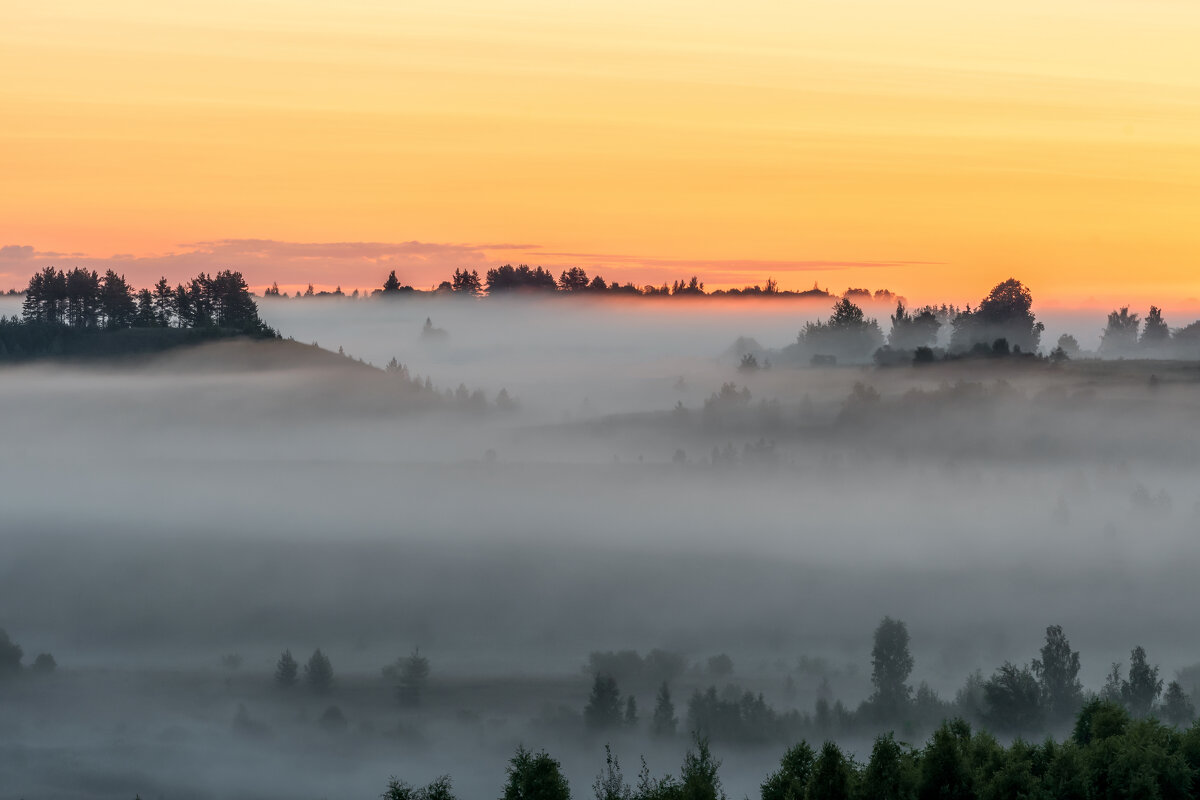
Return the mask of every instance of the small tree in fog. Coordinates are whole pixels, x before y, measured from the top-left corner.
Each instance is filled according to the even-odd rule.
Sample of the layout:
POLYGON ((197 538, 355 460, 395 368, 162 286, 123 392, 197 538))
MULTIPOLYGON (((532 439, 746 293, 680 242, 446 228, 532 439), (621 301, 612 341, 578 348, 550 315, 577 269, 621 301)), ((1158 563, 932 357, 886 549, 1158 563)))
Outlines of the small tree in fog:
POLYGON ((997 730, 1006 733, 1019 733, 1035 731, 1041 724, 1041 692, 1037 679, 1029 668, 1021 668, 1006 661, 984 685, 985 707, 985 720, 997 730))
POLYGON ((297 684, 299 665, 288 649, 282 653, 277 663, 275 671, 275 680, 277 685, 283 688, 289 688, 297 684))
POLYGON ((658 737, 671 737, 675 735, 678 723, 668 684, 665 680, 659 688, 651 722, 651 733, 658 737))
POLYGON ((629 695, 626 700, 623 721, 626 728, 636 728, 638 721, 638 717, 636 701, 633 695, 629 695))
POLYGON ((507 780, 501 800, 569 800, 570 796, 569 786, 561 771, 561 764, 544 751, 534 754, 523 747, 519 746, 507 769, 507 780))
POLYGON ((711 656, 707 661, 707 668, 709 673, 716 677, 727 677, 733 673, 734 665, 731 657, 724 653, 711 656))
POLYGON ((909 636, 905 623, 885 616, 875 631, 872 653, 872 682, 875 689, 870 701, 881 718, 894 718, 908 705, 912 689, 906 682, 914 666, 914 661, 909 649, 909 636))
POLYGON ((414 706, 420 704, 430 673, 430 665, 428 659, 420 655, 419 648, 415 648, 409 657, 401 660, 397 674, 399 680, 398 689, 401 702, 407 705, 414 706))
POLYGON ((52 655, 48 653, 41 653, 35 659, 31 666, 31 670, 35 673, 40 674, 49 674, 54 672, 57 667, 56 661, 52 655))
POLYGON ((595 800, 632 800, 632 789, 624 779, 618 759, 612 754, 610 745, 605 744, 605 766, 602 772, 598 775, 593 783, 593 791, 595 800))
POLYGON ((1134 717, 1143 717, 1149 715, 1163 687, 1163 682, 1159 677, 1159 668, 1150 666, 1147 662, 1145 649, 1139 645, 1131 653, 1131 661, 1127 679, 1121 682, 1121 697, 1126 707, 1134 717))
POLYGON ((1163 716, 1170 724, 1180 728, 1190 725, 1195 718, 1195 709, 1191 701, 1178 681, 1171 681, 1168 686, 1163 698, 1162 711, 1163 716))
POLYGON ((1046 640, 1040 652, 1041 658, 1033 661, 1030 667, 1038 679, 1043 703, 1050 720, 1057 724, 1072 718, 1082 704, 1082 686, 1078 676, 1080 669, 1080 656, 1078 651, 1073 651, 1060 625, 1046 628, 1046 640))
POLYGON ((20 671, 23 654, 22 648, 10 639, 9 635, 4 629, 0 629, 0 678, 8 677, 14 675, 20 671))
POLYGON ((620 726, 622 719, 620 704, 620 695, 616 680, 606 674, 596 674, 590 696, 584 711, 584 717, 587 727, 594 731, 609 730, 620 726))
POLYGON ((330 660, 318 647, 304 666, 304 677, 307 684, 312 691, 319 694, 328 693, 332 687, 333 679, 333 670, 330 660))

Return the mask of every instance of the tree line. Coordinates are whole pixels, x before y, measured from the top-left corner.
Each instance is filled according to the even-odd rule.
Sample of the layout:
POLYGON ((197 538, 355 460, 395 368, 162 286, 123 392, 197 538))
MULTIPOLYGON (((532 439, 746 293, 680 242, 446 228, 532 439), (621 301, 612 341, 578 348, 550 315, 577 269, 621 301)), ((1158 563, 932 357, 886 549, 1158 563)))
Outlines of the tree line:
MULTIPOLYGON (((763 297, 824 300, 836 296, 814 283, 813 289, 800 291, 782 290, 774 278, 768 278, 764 283, 729 289, 706 290, 704 282, 696 275, 660 285, 610 282, 600 275, 589 276, 582 267, 572 267, 561 271, 557 278, 545 267, 508 264, 485 270, 482 277, 477 269, 457 269, 448 280, 443 280, 432 290, 432 294, 471 297, 504 295, 514 293, 537 294, 561 294, 605 296, 685 297, 763 297)), ((379 288, 361 294, 357 289, 348 295, 339 286, 333 291, 316 291, 310 283, 304 292, 296 291, 295 298, 336 297, 357 298, 361 296, 394 298, 412 294, 426 294, 399 279, 393 269, 379 288)), ((859 301, 893 302, 897 296, 886 288, 874 291, 851 287, 840 296, 859 301)), ((263 293, 267 298, 283 298, 288 296, 274 283, 263 293)))
MULTIPOLYGON (((1149 718, 1135 718, 1121 705, 1099 698, 1087 701, 1075 714, 1070 734, 1061 741, 1050 737, 1039 743, 1016 739, 1007 747, 988 732, 975 730, 964 719, 945 720, 920 747, 908 744, 889 732, 875 737, 869 756, 861 761, 828 739, 817 749, 802 739, 786 749, 776 770, 762 780, 757 793, 760 800, 1115 800, 1120 799, 1189 800, 1200 790, 1200 724, 1181 731, 1149 718)), ((606 744, 605 760, 590 789, 595 800, 727 800, 720 776, 721 761, 713 755, 707 739, 697 735, 678 773, 653 778, 643 756, 636 781, 627 780, 617 758, 606 744)), ((535 754, 520 745, 508 765, 501 800, 568 800, 573 794, 559 762, 543 750, 535 754)), ((392 777, 382 795, 385 800, 455 800, 450 776, 443 776, 420 788, 392 777)))
POLYGON ((210 275, 203 273, 173 287, 162 277, 153 287, 136 290, 111 268, 101 277, 96 271, 77 268, 67 271, 47 267, 30 278, 23 304, 23 318, 26 322, 86 328, 120 329, 125 328, 224 328, 246 333, 262 333, 270 331, 259 318, 257 306, 241 273, 227 270, 210 275))
MULTIPOLYGON (((930 729, 949 718, 960 717, 1002 735, 1017 736, 1062 731, 1088 702, 1099 700, 1119 706, 1134 719, 1156 717, 1177 728, 1191 725, 1196 715, 1191 699, 1179 681, 1165 683, 1141 646, 1132 649, 1127 673, 1114 663, 1100 691, 1086 692, 1079 678, 1081 654, 1073 649, 1061 626, 1048 626, 1038 656, 1023 666, 1006 662, 987 677, 978 671, 969 676, 953 701, 944 701, 925 682, 914 687, 910 681, 914 663, 904 622, 885 617, 874 632, 871 659, 871 695, 853 709, 835 699, 824 680, 812 712, 778 711, 762 695, 742 690, 730 682, 722 691, 715 685, 693 691, 687 703, 684 729, 726 743, 761 744, 817 735, 869 734, 891 728, 910 733, 930 729)), ((682 664, 655 650, 639 667, 631 665, 637 653, 593 654, 590 665, 597 669, 582 717, 585 730, 592 734, 611 734, 636 728, 640 721, 634 695, 622 695, 615 673, 640 686, 651 675, 661 679, 648 729, 653 736, 671 737, 680 725, 669 684, 682 674, 682 664)), ((732 663, 717 665, 724 656, 710 658, 709 674, 726 677, 732 673, 732 663)))
POLYGON ((277 333, 259 319, 257 306, 241 273, 227 270, 211 275, 204 273, 173 287, 163 277, 153 288, 136 290, 111 269, 104 274, 79 268, 66 271, 48 267, 32 275, 25 291, 21 317, 0 317, 0 360, 13 361, 50 356, 116 356, 155 351, 232 335, 275 337, 277 333))

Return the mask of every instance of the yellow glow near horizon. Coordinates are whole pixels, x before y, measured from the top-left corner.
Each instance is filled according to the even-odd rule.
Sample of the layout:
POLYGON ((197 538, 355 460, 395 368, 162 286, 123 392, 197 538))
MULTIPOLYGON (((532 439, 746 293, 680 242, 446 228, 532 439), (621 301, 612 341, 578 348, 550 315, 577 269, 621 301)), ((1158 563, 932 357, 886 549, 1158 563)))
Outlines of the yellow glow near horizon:
MULTIPOLYGON (((612 278, 657 280, 661 263, 745 262, 745 272, 709 284, 756 282, 773 273, 786 287, 866 285, 924 298, 975 299, 996 281, 1015 274, 1046 298, 1200 296, 1200 6, 1180 0, 1065 0, 965 3, 944 0, 714 3, 382 2, 51 2, 0 8, 0 244, 99 256, 164 254, 187 242, 249 238, 297 242, 521 243, 539 246, 519 260, 571 264, 569 253, 612 278), (907 262, 907 266, 786 269, 755 266, 780 262, 907 262)), ((340 266, 321 282, 370 286, 379 266, 340 266)), ((410 277, 419 286, 440 278, 442 266, 410 277)), ((292 282, 284 267, 251 279, 292 282)))

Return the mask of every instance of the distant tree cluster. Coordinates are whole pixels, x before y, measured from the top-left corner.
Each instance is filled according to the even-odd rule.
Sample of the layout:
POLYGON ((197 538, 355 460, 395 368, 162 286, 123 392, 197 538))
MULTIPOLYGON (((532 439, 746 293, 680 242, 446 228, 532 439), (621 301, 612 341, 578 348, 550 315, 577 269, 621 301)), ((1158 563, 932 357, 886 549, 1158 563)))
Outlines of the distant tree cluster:
POLYGON ((227 270, 211 275, 201 273, 189 281, 172 288, 164 277, 151 289, 133 290, 121 276, 109 269, 102 278, 97 272, 78 268, 66 272, 48 267, 32 276, 25 294, 23 317, 26 322, 89 328, 114 329, 136 327, 221 328, 258 334, 269 332, 258 316, 257 307, 241 273, 227 270))
POLYGON ((20 318, 0 317, 0 360, 10 361, 53 356, 117 356, 155 351, 232 335, 275 337, 276 333, 259 319, 256 305, 241 274, 227 270, 212 276, 204 274, 173 288, 162 278, 153 289, 133 290, 122 277, 109 269, 102 277, 96 272, 77 268, 66 272, 49 267, 31 276, 20 318))
MULTIPOLYGON (((861 736, 888 729, 929 730, 955 715, 1007 736, 1024 736, 1065 730, 1087 702, 1098 698, 1116 705, 1136 720, 1154 715, 1180 728, 1191 724, 1196 714, 1182 682, 1173 680, 1163 694, 1163 682, 1140 646, 1132 651, 1128 675, 1122 678, 1119 665, 1113 665, 1108 684, 1098 693, 1089 694, 1080 683, 1080 658, 1060 626, 1048 626, 1039 656, 1024 666, 1006 662, 987 677, 977 672, 969 676, 953 701, 942 700, 925 682, 914 687, 910 680, 915 666, 907 625, 901 621, 886 616, 874 631, 871 658, 872 693, 854 709, 836 699, 824 678, 812 711, 778 710, 769 704, 762 693, 749 692, 732 683, 695 689, 686 705, 685 729, 716 741, 754 745, 806 737, 861 736)), ((623 695, 614 674, 597 671, 583 713, 584 728, 590 733, 612 735, 639 727, 634 695, 623 695)), ((592 654, 588 667, 611 669, 643 692, 645 675, 634 650, 592 654)), ((659 685, 649 729, 654 736, 675 736, 678 722, 668 679, 659 685)), ((726 680, 732 673, 732 662, 720 654, 709 659, 707 670, 695 672, 726 680)), ((684 673, 681 666, 670 671, 675 677, 684 673)))
MULTIPOLYGON (((12 679, 21 675, 27 669, 23 666, 24 652, 22 647, 11 639, 6 630, 0 628, 0 682, 12 679)), ((28 671, 36 675, 45 675, 55 672, 58 663, 50 653, 40 653, 35 658, 32 664, 28 667, 28 671)))

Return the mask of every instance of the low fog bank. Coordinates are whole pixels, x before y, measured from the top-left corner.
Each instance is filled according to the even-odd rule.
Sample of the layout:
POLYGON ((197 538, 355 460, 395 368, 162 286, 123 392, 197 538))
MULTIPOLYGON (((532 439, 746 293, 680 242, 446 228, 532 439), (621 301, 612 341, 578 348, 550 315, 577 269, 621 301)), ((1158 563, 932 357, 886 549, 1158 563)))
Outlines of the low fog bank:
MULTIPOLYGON (((0 626, 26 650, 24 673, 0 685, 0 785, 22 787, 24 796, 378 796, 391 773, 418 784, 449 772, 463 797, 496 796, 515 745, 551 748, 581 796, 602 764, 602 742, 582 735, 593 651, 665 649, 684 660, 673 686, 681 720, 692 691, 752 691, 781 713, 810 713, 821 696, 854 708, 870 694, 871 633, 884 614, 907 621, 918 682, 951 700, 972 671, 1035 658, 1047 625, 1062 625, 1081 654, 1084 686, 1098 691, 1111 664, 1142 644, 1167 677, 1200 661, 1200 624, 1188 602, 1200 562, 1200 371, 1194 363, 982 360, 883 369, 850 367, 739 370, 731 341, 746 334, 776 343, 795 339, 796 317, 758 304, 686 306, 559 302, 535 313, 522 301, 468 305, 429 300, 425 305, 303 302, 267 304, 263 317, 299 341, 229 342, 117 363, 31 365, 0 370, 7 459, 1 461, 0 626), (272 675, 285 648, 303 663, 318 647, 332 660, 335 680, 329 695, 280 695, 272 675), (425 704, 407 708, 381 671, 418 647, 433 666, 425 704), (38 653, 54 653, 58 670, 38 676, 29 668, 38 653), (425 316, 448 334, 421 339, 425 316), (711 667, 719 653, 731 657, 729 671, 711 667), (496 401, 505 387, 517 403, 496 401)), ((780 738, 719 747, 729 796, 752 795, 785 746, 780 738)), ((641 727, 615 742, 630 777, 645 752, 655 774, 676 770, 687 740, 651 741, 641 727)), ((838 737, 855 753, 870 745, 865 728, 799 728, 838 737)), ((647 720, 656 685, 625 683, 647 720)))

